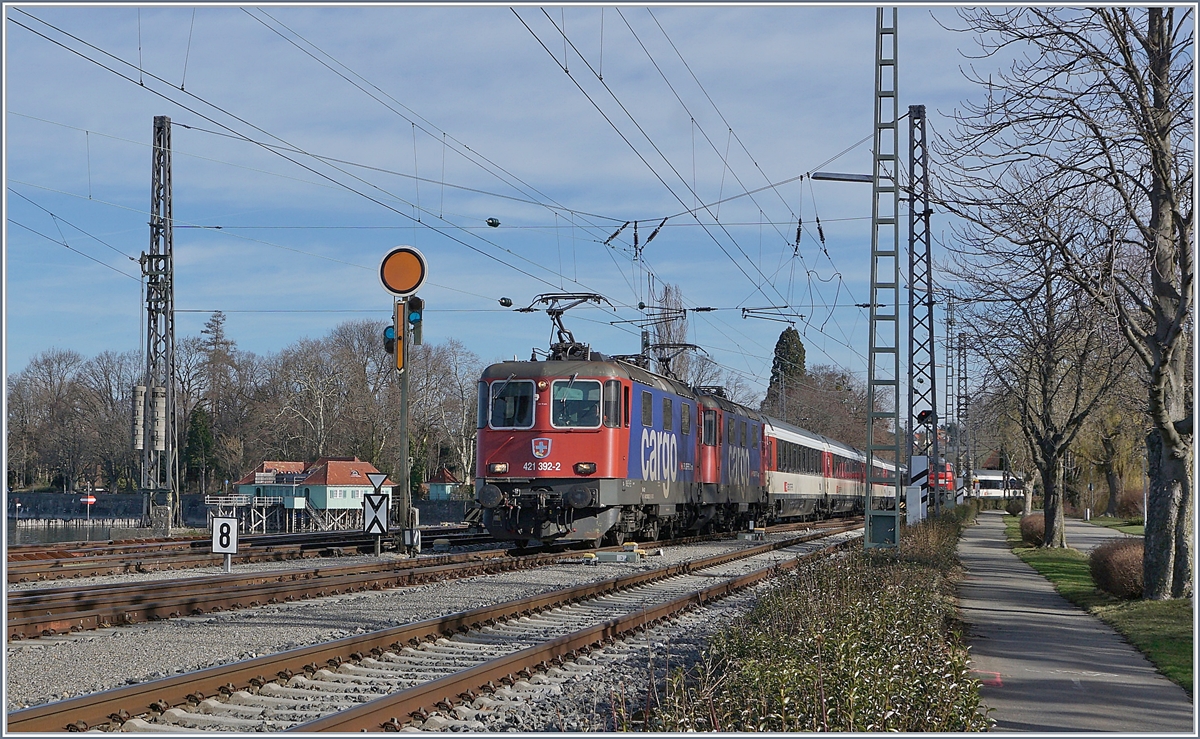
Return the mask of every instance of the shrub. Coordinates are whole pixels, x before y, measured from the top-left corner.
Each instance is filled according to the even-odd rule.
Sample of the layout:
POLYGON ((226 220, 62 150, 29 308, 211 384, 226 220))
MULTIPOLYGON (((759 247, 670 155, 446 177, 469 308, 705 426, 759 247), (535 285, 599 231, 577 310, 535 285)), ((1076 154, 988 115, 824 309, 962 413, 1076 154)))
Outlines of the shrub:
POLYGON ((1143 494, 1141 490, 1126 489, 1122 491, 1118 499, 1117 512, 1120 517, 1127 518, 1137 515, 1144 515, 1143 506, 1143 494))
POLYGON ((1009 515, 1016 516, 1020 515, 1023 511, 1023 499, 1010 499, 1005 506, 1005 510, 1009 515))
POLYGON ((1122 537, 1108 542, 1094 549, 1089 558, 1089 569, 1093 580, 1099 588, 1121 599, 1135 599, 1141 597, 1143 589, 1143 567, 1144 541, 1138 537, 1122 537))
POLYGON ((1045 529, 1044 514, 1037 513, 1022 517, 1020 524, 1020 528, 1023 541, 1030 546, 1040 546, 1044 543, 1045 529))
POLYGON ((970 676, 967 650, 961 643, 950 573, 957 569, 956 548, 960 532, 979 510, 974 501, 945 510, 942 516, 902 529, 899 551, 866 553, 855 547, 841 557, 814 562, 780 578, 754 608, 712 641, 701 662, 688 670, 676 669, 667 681, 661 702, 643 726, 650 731, 733 731, 737 732, 854 731, 957 732, 988 730, 992 723, 979 697, 980 683, 970 676))
MULTIPOLYGON (((752 610, 712 641, 704 662, 691 672, 675 671, 667 685, 663 701, 648 723, 652 731, 725 731, 744 732, 847 731, 958 732, 987 730, 989 723, 979 697, 979 683, 970 676, 967 650, 957 641, 953 626, 955 615, 952 585, 936 568, 910 563, 903 557, 872 557, 856 549, 841 558, 822 561, 782 577, 752 610)), ((916 548, 925 559, 938 541, 953 544, 944 533, 955 529, 953 520, 925 523, 916 548)))

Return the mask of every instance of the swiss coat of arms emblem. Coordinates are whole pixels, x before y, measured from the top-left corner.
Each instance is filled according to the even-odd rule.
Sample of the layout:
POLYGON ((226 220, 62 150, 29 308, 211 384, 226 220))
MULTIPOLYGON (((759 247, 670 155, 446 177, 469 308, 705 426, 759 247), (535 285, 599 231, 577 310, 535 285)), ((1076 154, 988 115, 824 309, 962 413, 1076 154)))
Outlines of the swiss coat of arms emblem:
POLYGON ((552 440, 548 438, 536 438, 532 440, 532 452, 534 457, 538 459, 544 459, 550 455, 552 443, 552 440))

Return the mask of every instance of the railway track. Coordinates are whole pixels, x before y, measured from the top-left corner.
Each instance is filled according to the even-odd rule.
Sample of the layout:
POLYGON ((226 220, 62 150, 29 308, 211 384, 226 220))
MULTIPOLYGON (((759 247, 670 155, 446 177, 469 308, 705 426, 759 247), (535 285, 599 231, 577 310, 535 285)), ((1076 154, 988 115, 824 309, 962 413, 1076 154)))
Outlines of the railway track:
POLYGON ((409 586, 451 578, 467 577, 551 564, 571 555, 560 553, 545 553, 511 558, 504 549, 390 561, 274 571, 246 575, 232 574, 156 581, 149 590, 144 582, 91 586, 72 586, 8 592, 7 639, 14 640, 244 608, 330 595, 409 586))
MULTIPOLYGON (((417 585, 428 582, 542 566, 579 556, 577 552, 552 551, 511 556, 504 549, 487 552, 468 552, 407 560, 369 561, 347 565, 159 580, 149 591, 143 582, 96 585, 75 585, 8 592, 6 638, 10 641, 231 610, 340 594, 417 585)), ((678 544, 704 540, 712 537, 693 537, 674 540, 678 544)), ((844 525, 829 521, 822 526, 844 525)))
POLYGON ((563 661, 766 579, 781 571, 855 540, 849 537, 830 545, 829 537, 857 528, 850 525, 639 573, 235 663, 9 713, 9 732, 50 732, 94 729, 148 731, 321 731, 398 730, 413 721, 428 722, 430 712, 451 713, 459 703, 468 711, 488 711, 534 683, 554 682, 573 668, 563 661))
MULTIPOLYGON (((224 561, 221 554, 212 554, 210 538, 189 538, 177 540, 159 540, 120 542, 66 547, 62 545, 31 545, 8 551, 7 582, 17 583, 193 568, 217 565, 224 561)), ((349 553, 369 553, 374 551, 375 538, 361 532, 341 532, 246 536, 239 539, 240 551, 231 560, 238 564, 333 556, 349 553)), ((492 541, 486 533, 461 528, 441 527, 424 530, 423 535, 431 542, 436 539, 448 539, 453 546, 492 541)))

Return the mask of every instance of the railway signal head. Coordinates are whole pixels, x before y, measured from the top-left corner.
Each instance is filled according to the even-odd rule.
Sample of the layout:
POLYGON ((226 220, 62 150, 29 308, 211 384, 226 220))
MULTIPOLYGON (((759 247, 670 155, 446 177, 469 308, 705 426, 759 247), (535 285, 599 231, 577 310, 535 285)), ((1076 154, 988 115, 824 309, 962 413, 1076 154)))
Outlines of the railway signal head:
POLYGON ((933 420, 933 411, 927 409, 918 413, 917 422, 922 425, 929 425, 933 420))
POLYGON ((420 346, 422 342, 422 334, 423 312, 425 305, 424 300, 415 295, 407 298, 407 321, 411 326, 413 330, 413 343, 420 346))
POLYGON ((396 340, 394 327, 389 325, 384 330, 383 334, 385 351, 390 354, 394 354, 395 352, 396 340))

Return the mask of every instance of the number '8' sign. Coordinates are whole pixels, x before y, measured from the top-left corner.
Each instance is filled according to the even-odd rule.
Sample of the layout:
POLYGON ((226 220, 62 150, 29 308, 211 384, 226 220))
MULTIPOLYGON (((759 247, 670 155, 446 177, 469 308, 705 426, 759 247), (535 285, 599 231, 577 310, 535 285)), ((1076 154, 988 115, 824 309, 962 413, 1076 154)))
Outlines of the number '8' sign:
POLYGON ((216 553, 237 554, 238 536, 238 519, 230 517, 214 517, 212 521, 212 551, 216 553))

